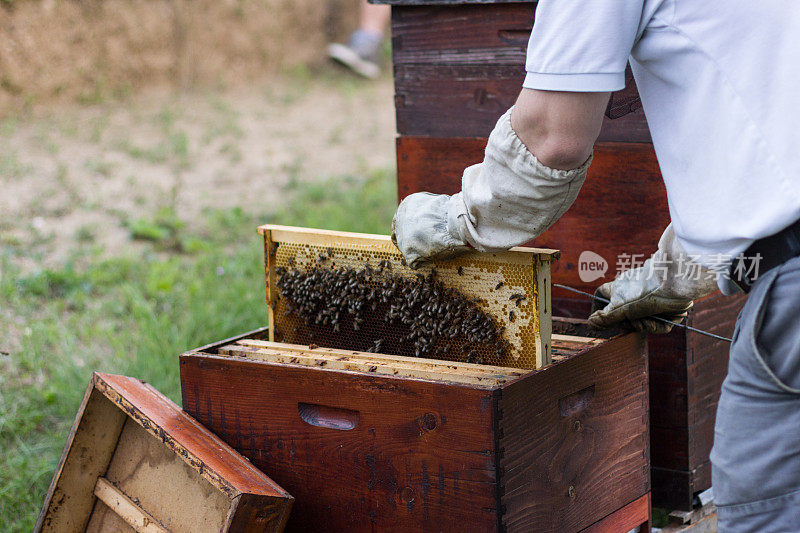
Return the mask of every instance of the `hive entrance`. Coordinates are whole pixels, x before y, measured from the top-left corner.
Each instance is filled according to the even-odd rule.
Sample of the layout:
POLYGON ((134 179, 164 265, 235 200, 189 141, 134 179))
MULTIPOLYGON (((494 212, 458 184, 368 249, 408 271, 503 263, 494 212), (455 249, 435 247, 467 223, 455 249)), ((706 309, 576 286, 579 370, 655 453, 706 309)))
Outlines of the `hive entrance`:
POLYGON ((287 343, 406 356, 412 356, 522 368, 537 368, 549 361, 550 316, 549 311, 549 263, 554 252, 545 250, 519 249, 493 254, 475 253, 414 271, 404 265, 400 253, 387 237, 276 226, 264 226, 258 229, 265 237, 267 288, 271 340, 287 343))

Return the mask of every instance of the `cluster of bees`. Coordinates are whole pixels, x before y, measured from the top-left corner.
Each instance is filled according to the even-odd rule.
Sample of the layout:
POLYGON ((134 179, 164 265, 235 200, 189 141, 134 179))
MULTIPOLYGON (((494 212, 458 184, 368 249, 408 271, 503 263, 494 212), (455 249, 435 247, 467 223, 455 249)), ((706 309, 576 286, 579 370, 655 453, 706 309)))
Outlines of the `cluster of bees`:
POLYGON ((347 347, 363 351, 389 353, 413 355, 419 357, 457 359, 484 364, 484 355, 494 354, 501 360, 507 353, 511 345, 503 336, 505 328, 497 326, 492 318, 476 304, 481 300, 471 299, 453 288, 448 288, 438 279, 435 270, 426 276, 419 274, 411 278, 392 273, 390 261, 381 261, 375 269, 366 262, 363 268, 337 267, 332 263, 325 267, 325 257, 312 266, 298 269, 294 264, 276 269, 277 284, 286 314, 297 314, 313 333, 314 329, 341 332, 343 327, 359 333, 355 335, 364 346, 347 347), (461 355, 454 358, 453 351, 459 351, 461 355))

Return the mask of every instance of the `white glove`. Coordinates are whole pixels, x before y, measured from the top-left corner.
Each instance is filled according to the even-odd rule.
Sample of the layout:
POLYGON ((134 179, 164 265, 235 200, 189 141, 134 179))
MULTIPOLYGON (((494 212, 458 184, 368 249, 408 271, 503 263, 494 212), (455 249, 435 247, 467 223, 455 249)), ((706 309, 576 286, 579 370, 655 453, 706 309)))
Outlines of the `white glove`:
POLYGON ((462 192, 452 196, 415 193, 402 200, 392 223, 392 238, 413 269, 429 261, 453 256, 472 248, 482 251, 499 251, 523 244, 538 236, 554 223, 573 203, 586 176, 591 157, 579 168, 567 171, 552 169, 542 164, 528 150, 512 129, 510 119, 513 106, 498 121, 488 140, 484 161, 465 170, 462 179, 462 192))
POLYGON ((658 251, 640 267, 623 272, 613 281, 599 287, 595 295, 611 302, 603 308, 592 313, 588 321, 596 327, 605 328, 627 321, 634 329, 651 333, 668 333, 673 326, 652 317, 656 316, 675 322, 680 322, 686 317, 694 299, 710 294, 717 288, 716 275, 711 271, 692 261, 680 245, 670 223, 660 239, 658 251))
POLYGON ((413 270, 428 262, 452 258, 471 249, 464 242, 448 233, 447 220, 447 204, 451 197, 447 195, 438 195, 430 193, 415 193, 405 198, 399 205, 392 222, 392 240, 405 257, 407 263, 413 270))

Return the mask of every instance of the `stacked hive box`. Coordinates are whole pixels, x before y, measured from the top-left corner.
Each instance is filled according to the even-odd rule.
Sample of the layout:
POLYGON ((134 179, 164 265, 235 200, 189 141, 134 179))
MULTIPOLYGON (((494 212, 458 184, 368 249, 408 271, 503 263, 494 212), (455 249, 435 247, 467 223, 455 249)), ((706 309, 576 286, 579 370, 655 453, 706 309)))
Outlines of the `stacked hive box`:
MULTIPOLYGON (((647 403, 647 360, 642 336, 627 334, 608 339, 553 336, 554 363, 533 371, 461 363, 400 359, 386 355, 349 352, 270 342, 264 329, 188 352, 180 357, 184 409, 296 496, 294 509, 286 528, 290 531, 358 532, 363 531, 502 531, 570 533, 581 531, 625 532, 649 522, 647 403)), ((576 324, 555 320, 553 330, 575 332, 576 324)))
MULTIPOLYGON (((459 191, 463 168, 481 161, 487 137, 499 116, 514 103, 524 77, 525 51, 534 19, 535 3, 488 0, 386 0, 392 7, 392 39, 396 94, 398 187, 400 198, 417 191, 452 193, 459 191)), ((537 241, 535 245, 561 249, 563 258, 553 265, 553 281, 590 292, 621 268, 652 253, 664 228, 669 222, 666 195, 644 117, 630 74, 626 90, 613 94, 585 186, 572 209, 537 241), (579 256, 585 250, 594 252, 608 261, 607 277, 584 283, 579 274, 579 256)), ((711 486, 709 456, 718 393, 727 368, 727 343, 677 329, 669 335, 650 339, 652 457, 653 503, 670 508, 691 508, 693 494, 711 486)), ((696 302, 687 324, 730 337, 743 298, 724 299, 718 294, 696 302)), ((553 289, 553 315, 580 317, 588 315, 589 302, 580 296, 553 289)))

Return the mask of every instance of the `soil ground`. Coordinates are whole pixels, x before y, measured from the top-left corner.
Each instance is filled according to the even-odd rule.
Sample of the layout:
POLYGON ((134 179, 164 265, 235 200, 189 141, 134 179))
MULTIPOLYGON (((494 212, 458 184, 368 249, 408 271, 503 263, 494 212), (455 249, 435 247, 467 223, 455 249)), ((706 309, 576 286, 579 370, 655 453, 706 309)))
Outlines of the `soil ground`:
POLYGON ((26 272, 64 262, 77 243, 91 241, 110 255, 135 245, 130 238, 132 221, 152 219, 167 210, 188 224, 206 209, 238 206, 250 213, 265 213, 282 202, 282 187, 291 182, 304 182, 337 175, 356 175, 394 165, 394 118, 391 77, 385 76, 374 82, 361 81, 330 66, 312 74, 305 69, 257 86, 220 92, 196 92, 177 95, 163 91, 90 106, 71 106, 39 110, 32 115, 0 121, 0 246, 25 250, 11 257, 26 272))

